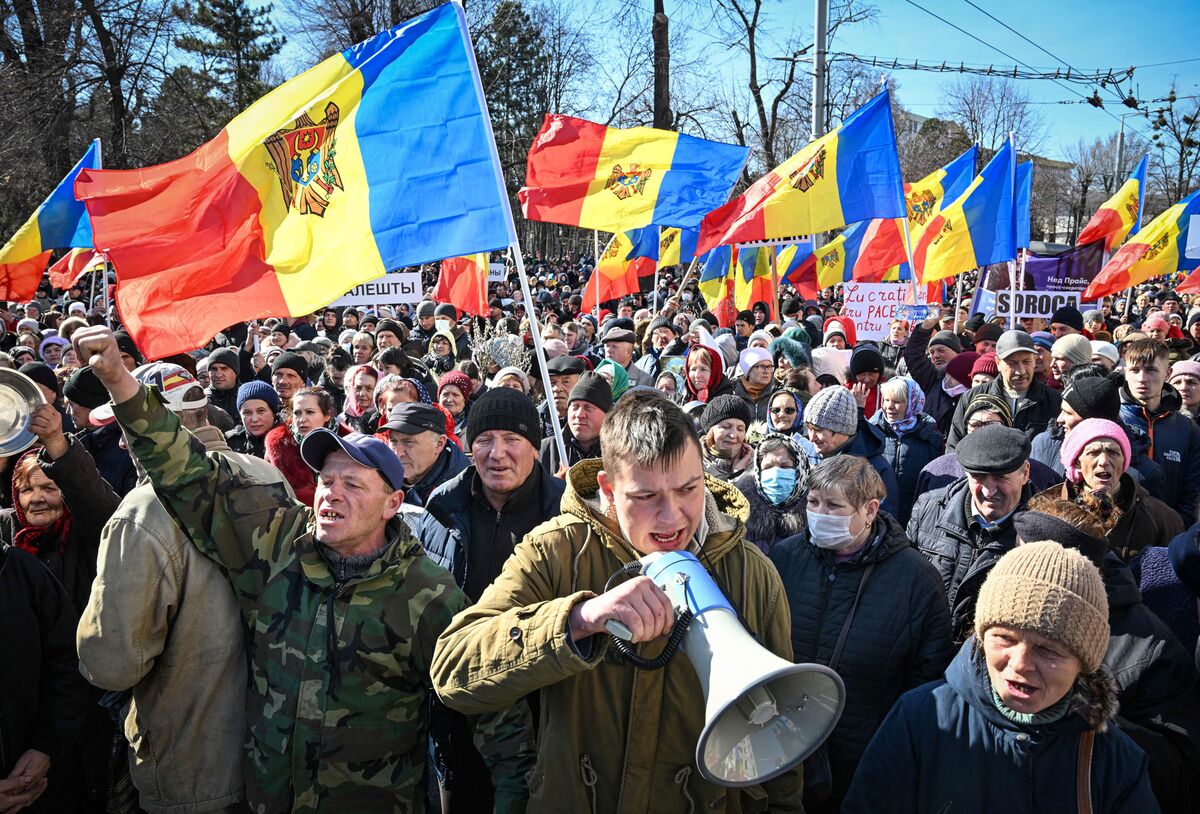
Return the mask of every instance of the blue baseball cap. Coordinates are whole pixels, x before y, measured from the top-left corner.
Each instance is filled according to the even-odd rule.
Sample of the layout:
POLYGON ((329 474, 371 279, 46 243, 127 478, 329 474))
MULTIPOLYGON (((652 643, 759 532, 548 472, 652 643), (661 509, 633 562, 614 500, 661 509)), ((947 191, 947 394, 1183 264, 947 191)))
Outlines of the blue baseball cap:
POLYGON ((319 428, 310 432, 302 441, 300 451, 303 461, 315 472, 319 472, 330 452, 340 449, 345 452, 355 461, 363 466, 375 469, 394 491, 404 489, 404 470, 403 465, 388 445, 375 437, 356 432, 352 432, 343 437, 326 428, 319 428))

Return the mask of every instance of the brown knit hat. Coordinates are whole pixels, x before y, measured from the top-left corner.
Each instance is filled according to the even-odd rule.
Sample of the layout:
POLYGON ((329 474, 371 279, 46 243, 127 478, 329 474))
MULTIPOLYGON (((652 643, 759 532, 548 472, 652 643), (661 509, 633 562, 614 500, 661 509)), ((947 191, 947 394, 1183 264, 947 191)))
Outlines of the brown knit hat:
POLYGON ((1033 631, 1061 644, 1081 660, 1084 674, 1093 672, 1100 666, 1108 646, 1109 634, 1107 598, 1100 572, 1084 555, 1053 542, 1035 542, 1019 546, 1001 558, 991 570, 978 596, 975 618, 975 634, 981 639, 988 628, 999 625, 1033 631))

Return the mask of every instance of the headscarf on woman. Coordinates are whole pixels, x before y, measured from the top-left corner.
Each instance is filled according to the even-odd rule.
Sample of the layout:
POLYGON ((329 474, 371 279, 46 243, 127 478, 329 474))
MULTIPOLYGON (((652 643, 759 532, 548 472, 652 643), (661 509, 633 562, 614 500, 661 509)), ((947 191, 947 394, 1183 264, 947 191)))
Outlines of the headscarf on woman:
POLYGON ((616 363, 611 360, 606 359, 597 366, 595 372, 604 376, 604 371, 609 371, 611 377, 610 384, 614 401, 620 398, 629 387, 628 374, 627 370, 621 365, 616 363))
POLYGON ((896 422, 888 422, 885 415, 880 420, 888 424, 898 437, 915 429, 923 412, 926 400, 923 389, 910 377, 905 376, 893 379, 905 383, 907 394, 907 406, 904 418, 896 422))
POLYGON ((684 376, 685 384, 690 400, 696 400, 707 404, 710 398, 714 395, 724 381, 724 360, 719 351, 706 345, 698 344, 691 347, 685 355, 684 360, 684 376), (689 368, 688 363, 693 353, 698 353, 706 355, 710 367, 709 380, 705 387, 698 388, 694 386, 688 373, 689 368))
POLYGON ((356 419, 362 417, 363 411, 358 408, 357 401, 354 391, 357 379, 364 373, 370 373, 378 383, 379 373, 374 367, 368 364, 362 364, 349 367, 343 380, 346 393, 343 411, 345 415, 356 419))

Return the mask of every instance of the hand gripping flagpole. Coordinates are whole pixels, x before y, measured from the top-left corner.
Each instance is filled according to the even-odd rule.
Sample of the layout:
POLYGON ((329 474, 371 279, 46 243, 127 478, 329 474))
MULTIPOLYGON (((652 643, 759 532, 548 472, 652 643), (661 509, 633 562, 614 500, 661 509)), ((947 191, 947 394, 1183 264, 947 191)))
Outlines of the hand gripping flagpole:
POLYGON ((470 61, 472 76, 488 137, 487 141, 490 151, 497 188, 509 229, 510 244, 525 302, 538 366, 559 456, 560 465, 565 466, 568 459, 560 421, 553 400, 553 388, 551 384, 534 301, 532 295, 504 178, 486 99, 482 86, 477 61, 469 33, 464 26, 462 33, 467 43, 466 52, 470 61))

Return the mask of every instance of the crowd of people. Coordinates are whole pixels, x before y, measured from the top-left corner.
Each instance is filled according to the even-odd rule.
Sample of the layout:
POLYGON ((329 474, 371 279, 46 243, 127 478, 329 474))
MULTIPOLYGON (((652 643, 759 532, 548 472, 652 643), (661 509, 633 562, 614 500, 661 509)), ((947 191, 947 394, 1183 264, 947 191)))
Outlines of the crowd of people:
POLYGON ((1112 299, 1020 321, 948 307, 919 324, 893 320, 884 338, 864 339, 833 289, 806 301, 785 287, 777 303, 758 302, 723 327, 679 271, 662 273, 660 289, 581 311, 586 262, 531 262, 531 304, 515 282, 492 283, 488 315, 473 317, 444 302, 325 309, 313 316, 234 324, 197 352, 147 362, 106 301, 42 284, 34 300, 0 309, 0 367, 19 370, 43 396, 26 422, 37 443, 0 460, 9 487, 0 492, 0 811, 171 812, 191 811, 698 812, 1194 811, 1200 790, 1200 311, 1162 281, 1141 287, 1132 303, 1112 299), (652 659, 677 619, 664 590, 627 566, 650 552, 679 550, 698 556, 755 640, 781 658, 830 666, 844 682, 845 708, 827 741, 801 764, 755 787, 715 786, 695 765, 706 709, 699 676, 685 657, 643 672, 612 646, 614 622, 652 659))

